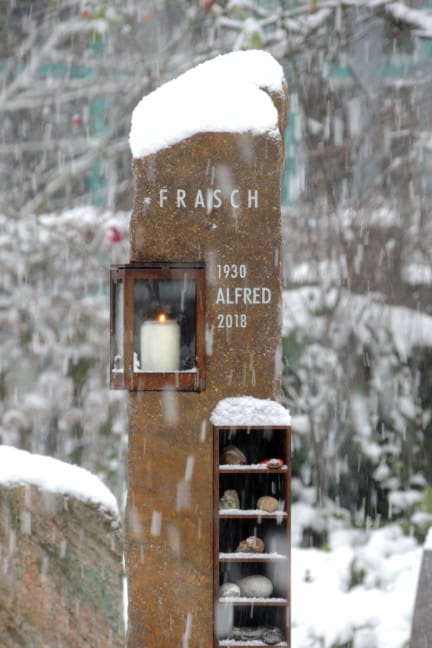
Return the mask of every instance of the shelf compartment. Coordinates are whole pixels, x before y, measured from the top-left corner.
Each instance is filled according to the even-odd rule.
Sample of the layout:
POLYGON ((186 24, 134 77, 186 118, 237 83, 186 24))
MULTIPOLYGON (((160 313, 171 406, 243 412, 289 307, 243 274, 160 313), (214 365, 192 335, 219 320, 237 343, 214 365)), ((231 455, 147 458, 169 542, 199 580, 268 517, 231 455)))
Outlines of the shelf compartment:
POLYGON ((234 639, 226 629, 228 623, 232 628, 265 627, 280 628, 282 639, 276 646, 290 648, 290 480, 291 476, 290 455, 290 428, 286 426, 239 426, 235 427, 214 427, 214 518, 215 522, 214 545, 214 597, 216 616, 214 647, 233 646, 240 648, 254 646, 269 647, 262 639, 234 639), (255 598, 241 596, 219 597, 220 586, 225 583, 238 583, 242 578, 253 575, 267 576, 273 584, 273 591, 270 597, 255 598), (234 445, 246 456, 248 463, 244 465, 225 464, 221 460, 222 452, 228 445, 234 445), (264 552, 236 552, 237 546, 251 536, 256 536, 264 542, 264 552), (239 497, 239 508, 219 509, 219 503, 226 490, 236 490, 239 497), (258 499, 263 496, 275 497, 279 503, 278 511, 268 512, 257 508, 258 499), (271 458, 280 458, 284 464, 279 468, 270 468, 258 462, 271 458))
POLYGON ((240 472, 229 471, 219 474, 219 499, 223 498, 225 491, 230 490, 235 490, 239 498, 239 506, 235 509, 229 509, 219 508, 221 514, 225 511, 236 512, 243 515, 245 511, 250 511, 257 515, 268 515, 268 512, 259 508, 257 504, 260 497, 268 496, 274 498, 278 501, 278 508, 273 514, 286 512, 286 505, 288 472, 274 471, 260 471, 253 473, 245 471, 240 472))
POLYGON ((262 637, 249 638, 243 637, 238 637, 234 638, 231 633, 236 628, 237 630, 244 629, 245 631, 254 628, 278 628, 281 634, 281 641, 275 646, 285 646, 289 645, 287 641, 289 634, 289 614, 286 600, 285 602, 278 605, 269 606, 260 603, 240 605, 234 605, 218 602, 218 606, 221 622, 227 621, 231 629, 219 635, 216 639, 215 646, 266 646, 270 646, 263 641, 262 637))
MULTIPOLYGON (((288 540, 289 526, 288 516, 277 520, 271 517, 230 517, 226 516, 224 517, 219 517, 219 553, 236 555, 240 542, 251 536, 258 536, 264 543, 264 553, 269 554, 281 554, 289 556, 289 544, 288 540)), ((258 553, 253 553, 254 556, 258 556, 258 553)))
MULTIPOLYGON (((270 597, 260 597, 260 601, 267 605, 270 600, 284 600, 287 605, 289 593, 289 561, 245 561, 241 562, 235 561, 220 562, 219 565, 218 582, 220 586, 225 583, 238 583, 242 578, 250 576, 264 576, 270 580, 273 586, 273 590, 270 597)), ((245 603, 249 602, 249 606, 257 602, 251 597, 240 596, 226 597, 218 597, 218 601, 227 602, 231 599, 241 600, 245 603)))
POLYGON ((261 461, 272 458, 286 459, 286 440, 284 437, 284 432, 287 428, 276 426, 251 426, 247 427, 231 427, 218 428, 220 455, 224 448, 230 445, 238 446, 245 454, 249 464, 257 464, 261 461))

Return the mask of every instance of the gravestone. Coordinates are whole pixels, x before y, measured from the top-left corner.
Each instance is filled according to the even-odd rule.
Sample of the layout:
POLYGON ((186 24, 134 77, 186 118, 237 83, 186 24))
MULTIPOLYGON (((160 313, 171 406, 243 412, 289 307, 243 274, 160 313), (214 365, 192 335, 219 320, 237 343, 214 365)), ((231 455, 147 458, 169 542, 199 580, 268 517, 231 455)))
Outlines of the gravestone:
POLYGON ((432 648, 432 530, 431 528, 426 541, 420 571, 412 624, 412 628, 410 644, 410 648, 432 648))
POLYGON ((284 157, 284 130, 286 125, 287 89, 281 67, 268 53, 251 51, 232 53, 204 63, 145 97, 133 112, 130 142, 134 159, 135 197, 130 229, 131 262, 204 262, 206 277, 206 385, 200 392, 162 391, 131 391, 129 395, 129 484, 127 514, 126 560, 129 597, 128 648, 194 647, 207 648, 213 645, 214 604, 212 599, 213 513, 212 470, 213 444, 210 414, 221 399, 246 395, 264 399, 279 399, 281 384, 281 249, 280 186, 284 157))

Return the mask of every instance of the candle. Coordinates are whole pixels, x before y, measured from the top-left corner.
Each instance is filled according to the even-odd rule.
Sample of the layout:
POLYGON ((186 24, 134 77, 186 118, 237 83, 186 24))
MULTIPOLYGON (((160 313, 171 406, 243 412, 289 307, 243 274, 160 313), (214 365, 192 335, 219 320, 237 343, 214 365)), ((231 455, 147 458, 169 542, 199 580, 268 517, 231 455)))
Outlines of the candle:
POLYGON ((150 372, 171 372, 178 371, 180 366, 180 328, 178 323, 173 320, 169 320, 165 314, 161 313, 156 320, 149 320, 144 322, 141 327, 141 371, 150 372))

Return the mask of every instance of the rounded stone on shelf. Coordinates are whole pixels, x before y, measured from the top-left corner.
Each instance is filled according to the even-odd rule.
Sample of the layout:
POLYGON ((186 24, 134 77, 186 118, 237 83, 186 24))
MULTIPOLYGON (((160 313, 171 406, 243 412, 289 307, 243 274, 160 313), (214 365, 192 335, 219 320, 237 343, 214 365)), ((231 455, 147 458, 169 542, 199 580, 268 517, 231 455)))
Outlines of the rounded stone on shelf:
POLYGON ((236 552, 243 553, 262 553, 264 550, 264 541, 260 538, 256 536, 249 536, 249 537, 241 541, 237 547, 236 552))
POLYGON ((273 591, 273 584, 270 579, 262 575, 251 575, 240 579, 237 583, 240 588, 241 594, 242 596, 250 598, 266 598, 270 597, 273 591))
POLYGON ((272 513, 278 510, 279 506, 279 500, 271 496, 263 496, 258 499, 257 504, 257 508, 267 512, 272 513))
POLYGON ((234 626, 229 634, 229 639, 236 641, 262 641, 267 645, 275 645, 282 641, 282 632, 275 626, 261 626, 247 627, 243 626, 237 627, 234 626))
POLYGON ((220 461, 223 466, 223 464, 236 465, 245 465, 248 463, 245 455, 237 446, 229 445, 222 449, 220 461))
POLYGON ((226 489, 220 499, 219 509, 240 509, 240 501, 238 492, 234 489, 226 489))
POLYGON ((229 582, 224 582, 220 587, 220 589, 219 594, 221 598, 226 597, 239 597, 241 594, 240 586, 235 583, 229 582))
POLYGON ((268 645, 273 645, 277 644, 282 641, 282 634, 279 628, 267 628, 269 629, 264 629, 262 637, 263 641, 268 645))

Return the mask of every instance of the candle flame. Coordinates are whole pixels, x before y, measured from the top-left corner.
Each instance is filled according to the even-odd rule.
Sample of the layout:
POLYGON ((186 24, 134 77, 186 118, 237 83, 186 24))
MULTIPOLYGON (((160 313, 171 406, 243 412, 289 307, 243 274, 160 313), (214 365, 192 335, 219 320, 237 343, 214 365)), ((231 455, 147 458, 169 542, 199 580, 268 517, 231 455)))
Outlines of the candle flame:
POLYGON ((167 318, 167 317, 165 313, 161 313, 157 316, 157 320, 162 323, 166 322, 167 318))

